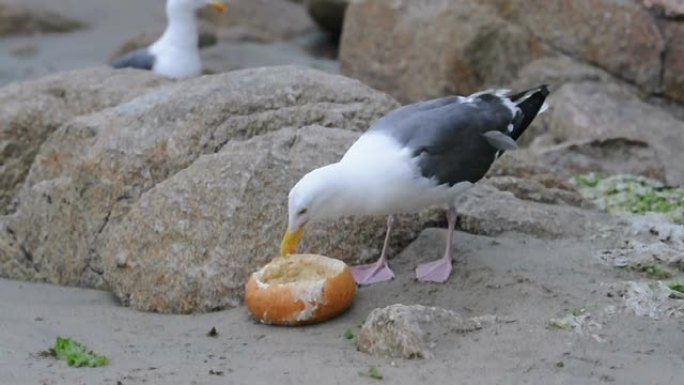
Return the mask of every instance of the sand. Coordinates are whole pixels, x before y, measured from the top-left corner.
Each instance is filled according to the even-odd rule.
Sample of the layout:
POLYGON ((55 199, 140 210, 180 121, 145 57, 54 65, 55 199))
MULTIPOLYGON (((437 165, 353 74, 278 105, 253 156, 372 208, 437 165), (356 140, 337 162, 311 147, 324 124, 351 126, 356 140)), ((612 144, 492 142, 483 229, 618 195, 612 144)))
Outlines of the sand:
POLYGON ((604 241, 538 240, 514 233, 494 238, 457 233, 455 242, 457 258, 453 276, 445 285, 417 283, 412 277, 416 263, 439 256, 445 231, 431 230, 391 262, 397 278, 390 282, 359 289, 353 308, 332 321, 308 327, 277 327, 260 325, 250 319, 244 307, 201 315, 165 315, 144 313, 120 306, 110 293, 0 279, 0 384, 355 384, 359 383, 428 384, 681 384, 684 377, 684 319, 680 318, 652 319, 621 310, 622 301, 612 287, 628 280, 644 280, 636 274, 606 266, 593 255, 604 247, 604 241), (344 338, 345 329, 351 328, 356 334, 371 309, 397 303, 438 306, 453 310, 465 317, 492 314, 500 321, 480 331, 465 334, 451 333, 440 337, 434 349, 435 358, 427 360, 408 360, 373 357, 357 351, 353 341, 344 338), (110 364, 102 368, 68 368, 64 362, 35 355, 50 346, 57 335, 73 337, 110 359, 110 364), (571 331, 546 329, 550 318, 562 318, 580 307, 586 308, 598 325, 571 331), (384 378, 380 382, 358 374, 368 370, 368 365, 375 365, 384 378), (219 332, 217 337, 206 336, 213 326, 219 332), (434 250, 433 256, 420 250, 434 250), (614 315, 605 309, 616 309, 614 315))

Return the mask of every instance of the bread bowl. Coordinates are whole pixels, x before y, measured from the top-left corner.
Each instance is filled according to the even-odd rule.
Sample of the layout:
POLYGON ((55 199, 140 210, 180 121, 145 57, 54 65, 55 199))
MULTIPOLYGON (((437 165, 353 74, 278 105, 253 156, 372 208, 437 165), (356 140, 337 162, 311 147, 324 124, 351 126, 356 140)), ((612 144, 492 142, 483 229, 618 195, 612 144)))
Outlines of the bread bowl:
POLYGON ((356 286, 350 268, 342 261, 315 254, 295 254, 276 258, 250 276, 245 289, 245 304, 253 317, 264 324, 287 325, 300 325, 316 323, 329 319, 341 313, 351 305, 356 291, 356 286))

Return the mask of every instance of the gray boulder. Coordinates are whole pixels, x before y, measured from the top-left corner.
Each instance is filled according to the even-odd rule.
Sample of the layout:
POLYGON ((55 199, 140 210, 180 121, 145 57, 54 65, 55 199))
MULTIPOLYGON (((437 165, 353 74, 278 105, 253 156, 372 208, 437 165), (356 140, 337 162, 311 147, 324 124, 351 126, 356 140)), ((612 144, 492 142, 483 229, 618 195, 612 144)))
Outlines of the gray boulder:
POLYGON ((640 175, 662 181, 666 179, 666 165, 654 147, 645 141, 629 139, 620 137, 613 138, 577 140, 565 142, 561 144, 536 150, 539 160, 556 172, 558 176, 568 179, 577 175, 595 172, 609 175, 622 174, 640 175))
POLYGON ((506 153, 493 164, 486 177, 482 183, 494 187, 499 190, 510 192, 517 198, 523 200, 528 200, 543 203, 569 205, 579 207, 592 207, 568 181, 569 177, 560 173, 547 162, 542 159, 534 152, 527 150, 519 150, 506 153))
MULTIPOLYGON (((485 0, 478 2, 442 0, 359 0, 351 4, 346 15, 340 55, 342 73, 361 79, 374 87, 387 92, 404 102, 452 93, 468 93, 483 87, 509 85, 521 68, 537 58, 569 56, 575 60, 595 66, 652 94, 662 94, 680 101, 684 100, 684 50, 680 43, 684 37, 684 27, 680 19, 680 6, 671 1, 644 1, 647 5, 663 11, 665 18, 634 0, 626 1, 604 0, 570 2, 563 0, 485 0)), ((583 71, 582 76, 596 76, 600 71, 583 71)), ((581 75, 571 71, 570 76, 581 75)))
POLYGON ((624 79, 650 93, 663 94, 679 101, 684 101, 684 51, 681 42, 684 38, 684 25, 680 22, 684 9, 684 3, 678 0, 636 0, 624 1, 604 0, 567 2, 562 0, 552 0, 541 2, 534 0, 483 0, 488 4, 494 5, 501 17, 529 29, 543 42, 558 51, 601 68, 618 77, 624 79))
POLYGON ((542 178, 524 179, 511 176, 497 176, 486 178, 485 184, 494 187, 499 190, 511 193, 518 199, 543 203, 552 204, 569 205, 579 207, 591 207, 576 190, 569 186, 563 180, 560 184, 553 180, 550 185, 544 185, 550 180, 542 178))
MULTIPOLYGON (((666 95, 675 99, 680 102, 684 102, 684 44, 680 44, 684 39, 684 23, 680 21, 672 21, 667 23, 666 30, 666 36, 671 45, 665 57, 663 80, 663 88, 666 95)), ((684 7, 680 4, 680 9, 684 7)))
MULTIPOLYGON (((589 81, 602 82, 614 81, 615 78, 607 72, 596 67, 576 60, 568 56, 558 55, 544 57, 533 61, 521 68, 510 86, 514 89, 523 89, 539 84, 547 84, 552 93, 556 91, 567 83, 573 83, 589 81)), ((520 139, 525 139, 526 134, 520 139)))
MULTIPOLYGON (((623 138, 629 141, 640 141, 646 143, 654 149, 658 158, 665 160, 665 179, 669 184, 678 185, 684 184, 684 141, 681 136, 684 131, 684 121, 678 119, 664 110, 640 100, 629 88, 613 83, 584 82, 566 84, 549 97, 549 103, 554 107, 544 119, 548 119, 548 129, 557 141, 623 138)), ((653 158, 656 154, 644 155, 653 158)))
POLYGON ((118 71, 102 67, 56 74, 41 79, 11 84, 0 88, 0 215, 12 210, 11 203, 14 196, 27 174, 40 147, 50 134, 63 124, 76 116, 90 114, 117 105, 133 98, 152 88, 157 87, 168 82, 151 73, 118 71))
POLYGON ((489 85, 500 85, 511 80, 520 68, 546 51, 539 41, 525 30, 496 16, 492 9, 475 2, 432 0, 363 0, 352 2, 347 10, 340 50, 341 73, 360 79, 375 88, 388 93, 403 102, 410 102, 451 93, 470 93, 489 85))
POLYGON ((658 21, 650 12, 635 1, 597 0, 593 1, 535 0, 484 0, 484 2, 494 5, 500 16, 532 31, 540 39, 552 47, 573 57, 596 65, 611 73, 631 81, 652 92, 661 88, 662 55, 667 49, 666 40, 659 28, 658 21))
MULTIPOLYGON (((247 70, 197 78, 156 89, 131 101, 95 114, 79 117, 61 125, 42 146, 21 189, 16 213, 0 219, 6 230, 0 237, 14 237, 31 256, 32 279, 62 284, 92 287, 107 287, 102 278, 103 269, 101 257, 96 250, 101 234, 108 226, 121 221, 145 192, 189 166, 201 155, 216 153, 232 140, 243 140, 286 127, 300 127, 313 124, 338 127, 352 131, 362 131, 374 119, 396 106, 396 102, 356 81, 290 66, 247 70)), ((22 254, 0 254, 0 266, 11 265, 8 260, 25 258, 22 254)), ((12 277, 12 271, 0 271, 0 275, 12 277)))
MULTIPOLYGON (((471 233, 487 235, 497 235, 507 232, 515 232, 529 234, 539 238, 550 238, 581 237, 591 233, 600 218, 604 223, 606 215, 563 204, 540 203, 546 200, 555 203, 566 203, 567 198, 557 192, 549 198, 542 195, 536 196, 525 190, 522 191, 532 197, 525 200, 519 199, 511 192, 499 190, 487 184, 478 184, 457 199, 456 209, 459 217, 458 228, 471 233)), ((537 193, 546 191, 546 194, 553 194, 553 190, 535 189, 537 193)), ((502 188, 511 188, 504 185, 502 188)))

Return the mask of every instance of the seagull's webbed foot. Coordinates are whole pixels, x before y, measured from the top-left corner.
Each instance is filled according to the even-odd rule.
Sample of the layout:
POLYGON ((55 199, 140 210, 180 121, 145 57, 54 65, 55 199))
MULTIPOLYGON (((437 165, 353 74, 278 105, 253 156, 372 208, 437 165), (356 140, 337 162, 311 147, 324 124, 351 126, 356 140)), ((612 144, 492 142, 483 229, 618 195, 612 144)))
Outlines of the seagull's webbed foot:
POLYGON ((416 276, 419 281, 424 282, 431 282, 444 283, 449 277, 452 270, 452 258, 449 254, 437 260, 419 265, 416 269, 416 276))
POLYGON ((416 276, 419 281, 424 282, 431 282, 444 283, 449 277, 452 270, 453 248, 453 236, 457 218, 456 211, 453 205, 450 205, 447 213, 448 225, 448 237, 446 245, 446 249, 443 257, 437 260, 419 265, 416 269, 416 276))
POLYGON ((375 263, 364 265, 355 266, 351 268, 353 277, 358 284, 363 285, 367 285, 390 280, 394 278, 394 274, 388 266, 387 258, 389 245, 390 234, 394 225, 396 220, 394 214, 387 217, 387 230, 380 258, 375 263))
POLYGON ((394 278, 394 274, 388 266, 386 258, 380 258, 375 263, 363 265, 355 266, 351 268, 352 274, 356 282, 361 285, 367 285, 390 280, 394 278))

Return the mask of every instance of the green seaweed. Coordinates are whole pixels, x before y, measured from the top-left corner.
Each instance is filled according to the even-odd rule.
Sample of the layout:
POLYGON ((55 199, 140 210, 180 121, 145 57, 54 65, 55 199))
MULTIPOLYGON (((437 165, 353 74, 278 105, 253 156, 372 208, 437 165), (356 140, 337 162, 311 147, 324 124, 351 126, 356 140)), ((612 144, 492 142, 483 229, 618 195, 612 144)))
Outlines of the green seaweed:
POLYGON ((633 269, 646 274, 649 278, 661 280, 672 278, 673 274, 666 268, 660 265, 656 264, 641 264, 630 267, 633 269))
POLYGON ((576 317, 579 316, 586 314, 588 311, 586 307, 578 307, 572 311, 572 315, 576 317))
POLYGON ((579 187, 592 187, 590 188, 596 187, 603 177, 601 173, 588 173, 590 174, 578 175, 574 177, 574 184, 579 187))
POLYGON ((617 175, 606 177, 598 173, 590 173, 576 176, 570 180, 585 198, 590 200, 600 208, 612 213, 625 212, 637 214, 645 214, 650 212, 666 214, 674 223, 684 224, 684 189, 667 186, 658 181, 640 176, 628 175, 617 175))
POLYGON ((684 299, 684 282, 678 282, 670 285, 669 287, 672 291, 673 292, 671 296, 673 298, 684 299))
POLYGON ((344 333, 343 335, 345 339, 349 339, 350 340, 354 338, 354 333, 352 329, 351 328, 347 328, 344 333))
POLYGON ((89 351, 81 344, 72 339, 58 336, 54 345, 50 350, 50 354, 58 359, 66 361, 69 366, 78 367, 96 367, 108 365, 108 359, 104 356, 95 354, 93 351, 89 351))
POLYGON ((383 377, 379 372, 376 366, 372 365, 369 365, 368 372, 367 374, 370 378, 378 380, 382 380, 384 378, 383 377))
POLYGON ((575 329, 575 325, 565 320, 559 319, 552 319, 547 323, 546 328, 550 330, 567 330, 567 331, 575 329))

